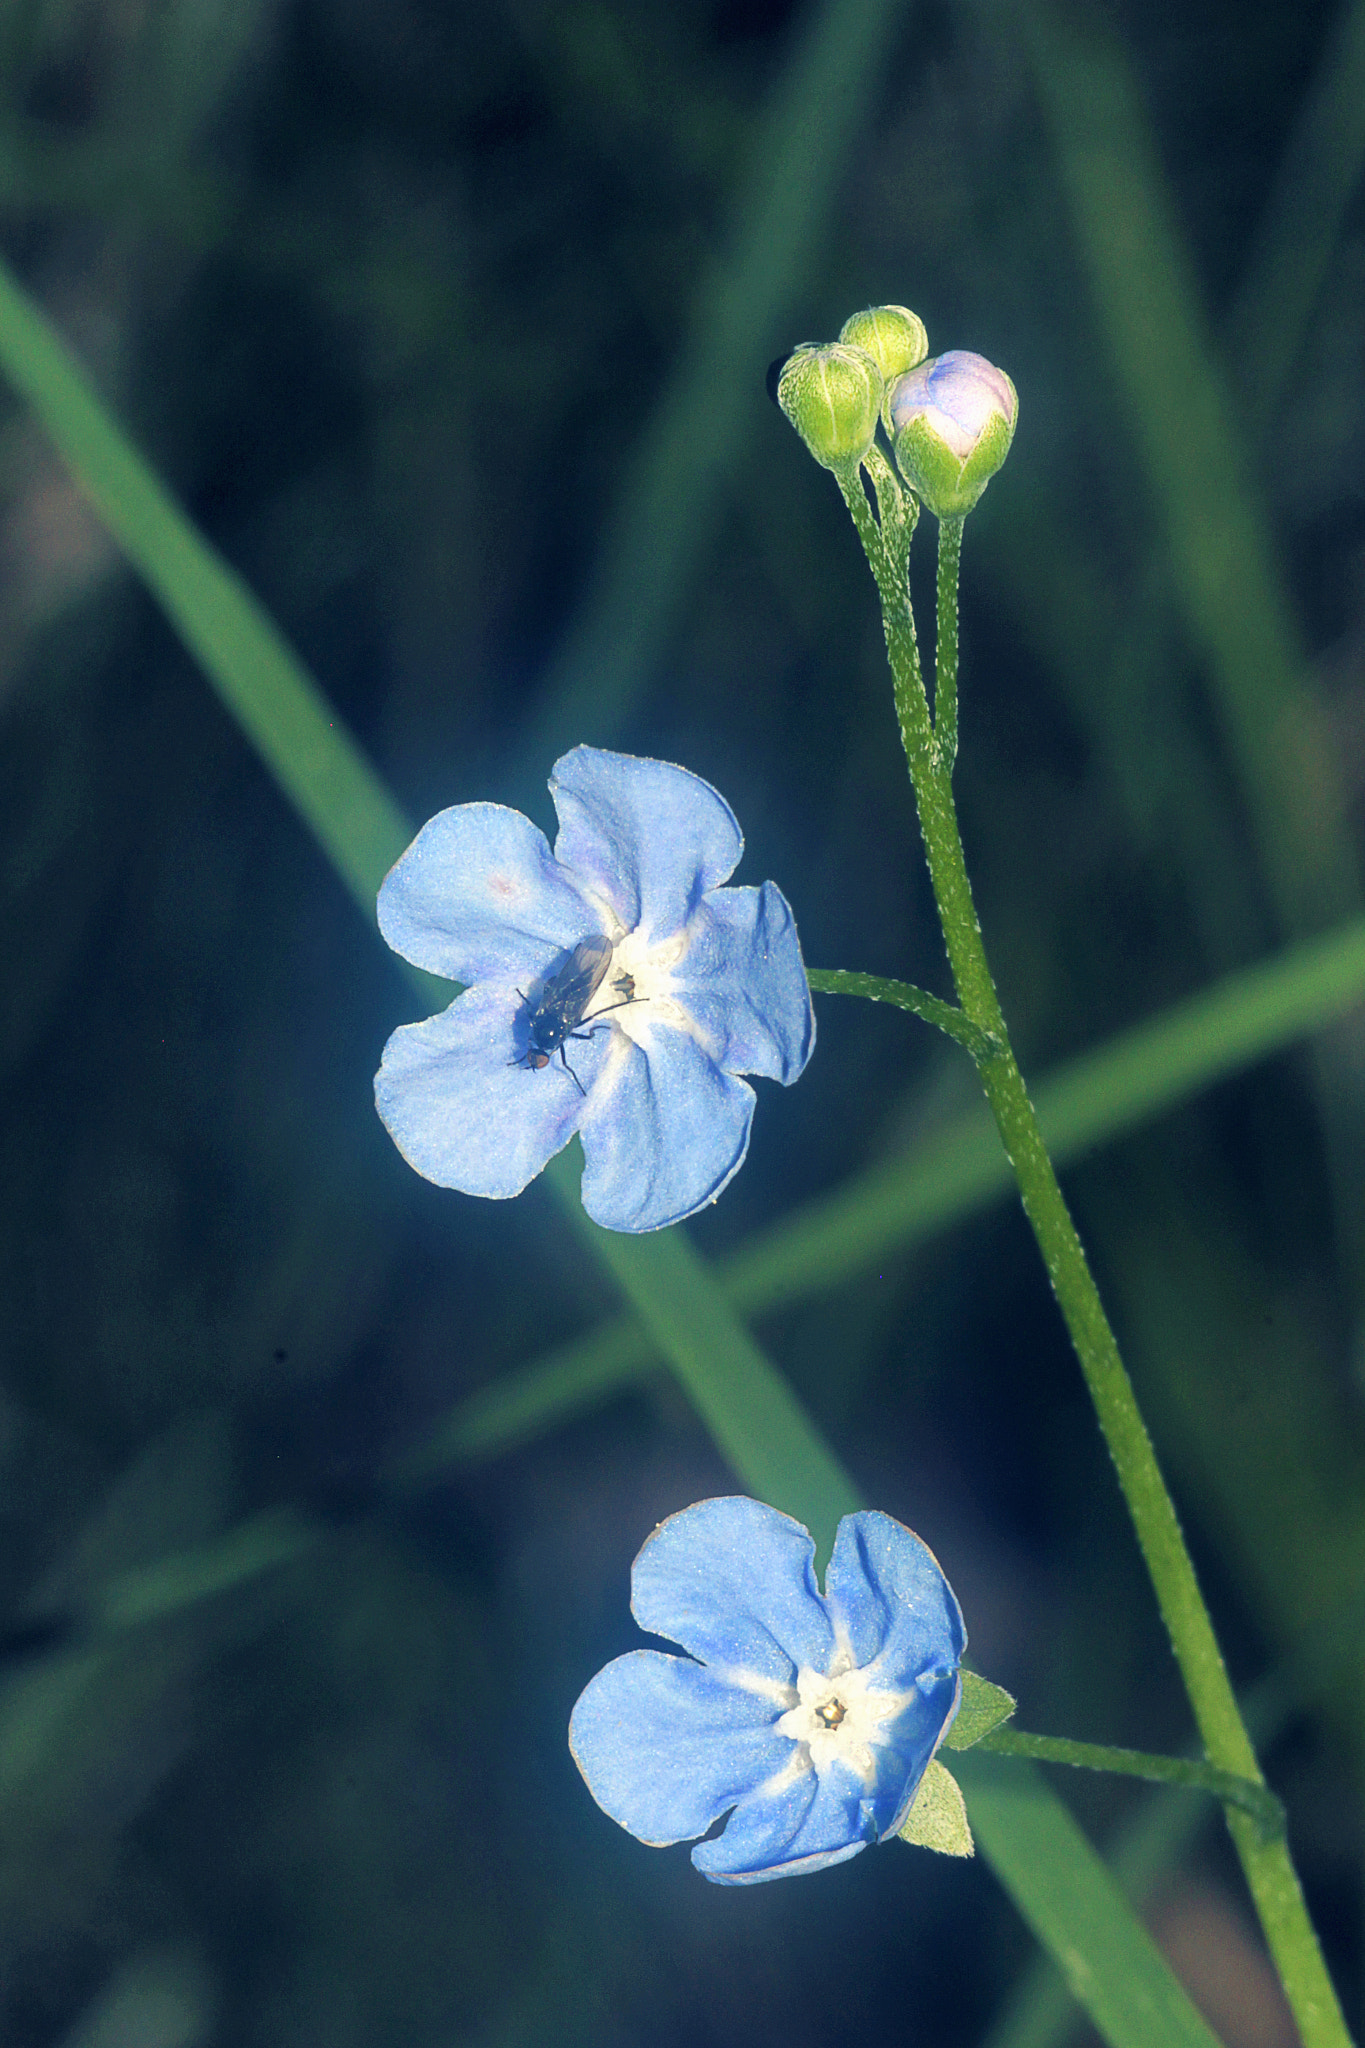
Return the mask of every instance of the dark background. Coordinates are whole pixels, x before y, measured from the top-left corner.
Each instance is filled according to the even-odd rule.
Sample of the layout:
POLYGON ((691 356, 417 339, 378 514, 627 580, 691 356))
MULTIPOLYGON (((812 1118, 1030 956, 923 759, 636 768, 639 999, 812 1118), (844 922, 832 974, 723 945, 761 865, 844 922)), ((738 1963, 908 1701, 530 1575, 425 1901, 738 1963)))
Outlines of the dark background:
MULTIPOLYGON (((717 784, 747 831, 743 882, 775 877, 796 909, 807 958, 947 985, 894 726, 872 590, 837 494, 762 395, 767 361, 872 301, 911 303, 940 349, 974 347, 1010 369, 1022 399, 1016 447, 965 536, 960 806, 987 939, 1026 1069, 1034 1075, 1277 945, 1357 914, 1365 737, 1365 225, 1352 120, 1324 152, 1313 114, 1363 10, 1200 0, 1081 10, 786 0, 7 0, 0 17, 2 246, 180 499, 279 621, 415 820, 472 798, 514 803, 552 827, 545 774, 576 740, 679 760, 717 784), (1165 420, 1222 393, 1237 472, 1302 669, 1218 649, 1249 615, 1234 593, 1200 604, 1131 361, 1161 359, 1168 336, 1114 302, 1081 223, 1089 118, 1127 147, 1065 54, 1078 46, 1130 87, 1141 174, 1165 197, 1206 387, 1173 350, 1165 420), (1240 702, 1277 763, 1311 740, 1287 814, 1310 848, 1295 867, 1236 736, 1240 702), (1319 236, 1322 265, 1294 302, 1277 270, 1319 236)), ((572 1700, 604 1659, 629 1647, 628 1563, 657 1518, 733 1483, 678 1391, 662 1375, 397 1500, 384 1469, 465 1397, 615 1309, 544 1188, 504 1206, 432 1189, 404 1167, 373 1115, 371 1074, 412 993, 18 403, 0 400, 0 1653, 0 2037, 7 2048, 536 2048, 802 2048, 989 2037, 1030 1958, 1028 1937, 987 1871, 892 1847, 813 1879, 727 1892, 615 1830, 587 1798, 564 1745, 572 1700), (190 1580, 160 1619, 116 1626, 109 1585, 176 1552, 221 1559, 247 1530, 239 1584, 190 1580), (251 1545, 286 1530, 274 1569, 251 1545)), ((1365 1064, 1358 1016, 1100 1152, 1067 1175, 1240 1685, 1255 1702, 1306 1885, 1353 2022, 1361 2018, 1362 1182, 1365 1064)), ((1020 1695, 1025 1726, 1160 1749, 1188 1743, 1191 1726, 1089 1408, 1022 1220, 1005 1202, 758 1329, 869 1497, 925 1535, 962 1597, 978 1666, 1020 1695)), ((968 1063, 914 1018, 823 997, 817 1057, 792 1092, 762 1085, 748 1165, 693 1238, 716 1254, 946 1122, 972 1098, 968 1063)), ((1232 2048, 1293 2042, 1214 1814, 1157 1857, 1149 1910, 1180 1970, 1232 2048)), ((1070 1778, 1059 1788, 1106 1843, 1151 1814, 1147 1794, 1070 1778)))

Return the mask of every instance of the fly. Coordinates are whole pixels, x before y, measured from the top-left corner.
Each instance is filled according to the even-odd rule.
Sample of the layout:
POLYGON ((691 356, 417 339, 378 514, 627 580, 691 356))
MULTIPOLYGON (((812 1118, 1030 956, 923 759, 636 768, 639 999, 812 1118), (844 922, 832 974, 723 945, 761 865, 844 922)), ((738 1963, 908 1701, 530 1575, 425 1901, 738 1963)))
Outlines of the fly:
MULTIPOLYGON (((603 936, 582 939, 573 948, 563 966, 548 978, 535 1002, 518 990, 530 1007, 527 1051, 510 1064, 521 1064, 536 1072, 544 1068, 558 1051, 562 1063, 582 1095, 586 1093, 566 1058, 565 1045, 570 1038, 588 1039, 592 1034, 577 1027, 588 1021, 588 1008, 607 974, 613 950, 611 942, 603 936)), ((634 979, 622 974, 612 986, 623 993, 623 1001, 604 1006, 606 1010, 623 1007, 633 999, 634 979), (622 984, 628 984, 629 993, 622 992, 622 984)))

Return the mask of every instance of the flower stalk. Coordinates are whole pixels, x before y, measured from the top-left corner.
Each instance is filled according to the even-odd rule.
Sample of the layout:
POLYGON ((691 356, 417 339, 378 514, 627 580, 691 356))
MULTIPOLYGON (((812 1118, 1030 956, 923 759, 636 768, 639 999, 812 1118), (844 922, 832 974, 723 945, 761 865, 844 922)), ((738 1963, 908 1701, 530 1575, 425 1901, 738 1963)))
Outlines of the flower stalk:
POLYGON ((1136 1778, 1209 1795, 1250 1815, 1265 1838, 1283 1836, 1286 1824, 1282 1803, 1263 1783, 1193 1759, 1140 1752, 1125 1748, 1092 1744, 1061 1737, 1049 1737, 1002 1726, 981 1737, 981 1750, 1136 1778))
POLYGON ((995 1042, 967 1017, 960 1008, 908 983, 851 970, 836 969, 822 970, 808 969, 807 980, 814 993, 845 994, 890 1004, 914 1013, 963 1045, 977 1061, 994 1049, 995 1042))
POLYGON ((937 639, 933 714, 938 763, 945 774, 951 777, 957 755, 958 737, 957 691, 958 647, 958 588, 964 516, 940 520, 937 574, 937 639))
MULTIPOLYGON (((921 669, 908 583, 908 545, 914 522, 888 499, 901 488, 881 455, 872 477, 881 516, 875 518, 856 465, 834 471, 879 589, 899 727, 913 786, 930 875, 961 1011, 983 1037, 976 1065, 1104 1433, 1210 1765, 1242 1782, 1264 1783, 1170 1497, 1113 1332, 1060 1186, 1011 1044, 986 955, 965 862, 951 782, 957 730, 957 600, 962 518, 945 516, 940 527, 935 705, 931 714, 921 669)), ((1266 1830, 1241 1799, 1224 1798, 1225 1815, 1273 1958, 1306 2048, 1347 2048, 1350 2038, 1309 1917, 1285 1837, 1266 1830)))

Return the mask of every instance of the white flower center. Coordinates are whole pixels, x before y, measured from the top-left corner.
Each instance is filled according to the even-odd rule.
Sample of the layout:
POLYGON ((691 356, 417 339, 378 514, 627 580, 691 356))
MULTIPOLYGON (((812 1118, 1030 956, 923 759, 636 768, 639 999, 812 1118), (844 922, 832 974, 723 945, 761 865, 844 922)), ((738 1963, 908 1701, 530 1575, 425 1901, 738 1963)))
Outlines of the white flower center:
POLYGON ((886 1691, 869 1684, 867 1670, 843 1669, 826 1674, 802 1666, 796 1677, 797 1703, 778 1719, 775 1730, 800 1745, 799 1764, 821 1775, 837 1762, 854 1773, 870 1789, 878 1775, 875 1749, 884 1743, 886 1724, 895 1720, 912 1696, 909 1692, 886 1691))
POLYGON ((639 929, 624 934, 615 941, 611 962, 585 1022, 607 1011, 610 1022, 647 1051, 651 1034, 660 1025, 696 1034, 695 1020, 676 998, 674 972, 686 952, 688 941, 685 929, 651 943, 639 929))

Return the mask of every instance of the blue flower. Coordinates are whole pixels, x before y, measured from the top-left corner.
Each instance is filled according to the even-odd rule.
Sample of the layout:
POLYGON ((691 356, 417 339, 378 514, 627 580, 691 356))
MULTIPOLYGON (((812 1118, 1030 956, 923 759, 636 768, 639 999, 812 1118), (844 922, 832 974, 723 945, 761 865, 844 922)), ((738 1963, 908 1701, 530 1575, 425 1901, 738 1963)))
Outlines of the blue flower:
POLYGON ((704 1501, 670 1517, 648 1538, 632 1569, 632 1612, 642 1628, 680 1644, 689 1657, 639 1649, 613 1661, 585 1688, 570 1717, 570 1748, 595 1800, 616 1822, 653 1847, 699 1837, 729 1812, 723 1832, 692 1849, 692 1863, 714 1883, 741 1884, 808 1872, 845 1860, 902 1827, 924 1772, 958 1710, 965 1631, 957 1602, 932 1553, 910 1530, 881 1512, 861 1512, 841 1520, 822 1597, 813 1576, 814 1543, 801 1524, 760 1502, 735 1496, 704 1501))
POLYGON ((741 1073, 792 1083, 814 1045, 814 1018, 792 912, 777 886, 723 888, 744 850, 739 826, 725 801, 701 778, 672 764, 579 746, 556 762, 549 784, 561 825, 554 848, 523 814, 488 802, 456 806, 433 817, 387 876, 378 898, 379 927, 390 945, 413 964, 470 986, 440 1015, 393 1033, 375 1082, 378 1112, 408 1164, 437 1184, 488 1197, 515 1197, 578 1132, 583 1148, 582 1200, 590 1217, 609 1229, 638 1232, 676 1223, 719 1196, 745 1158, 755 1098, 741 1073))

